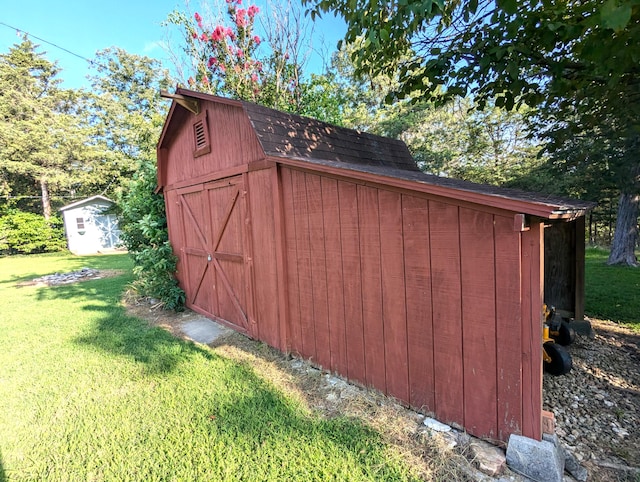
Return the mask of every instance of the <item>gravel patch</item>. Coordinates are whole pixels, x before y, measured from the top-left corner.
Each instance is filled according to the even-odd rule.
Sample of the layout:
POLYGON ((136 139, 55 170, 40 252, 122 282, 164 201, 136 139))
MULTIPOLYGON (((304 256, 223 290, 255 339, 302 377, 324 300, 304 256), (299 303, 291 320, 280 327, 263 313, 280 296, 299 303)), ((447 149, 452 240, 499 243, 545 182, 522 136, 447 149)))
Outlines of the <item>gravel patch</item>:
POLYGON ((565 376, 555 377, 545 374, 543 381, 543 407, 555 414, 557 424, 556 432, 562 443, 590 473, 590 480, 614 481, 619 480, 638 480, 640 463, 640 334, 610 322, 592 320, 595 337, 577 336, 576 341, 568 348, 573 358, 573 370, 565 376))
POLYGON ((101 270, 85 267, 76 271, 64 273, 55 273, 32 279, 28 281, 18 283, 17 287, 30 286, 36 286, 40 287, 47 286, 55 286, 64 285, 86 281, 112 277, 125 273, 121 270, 101 270))

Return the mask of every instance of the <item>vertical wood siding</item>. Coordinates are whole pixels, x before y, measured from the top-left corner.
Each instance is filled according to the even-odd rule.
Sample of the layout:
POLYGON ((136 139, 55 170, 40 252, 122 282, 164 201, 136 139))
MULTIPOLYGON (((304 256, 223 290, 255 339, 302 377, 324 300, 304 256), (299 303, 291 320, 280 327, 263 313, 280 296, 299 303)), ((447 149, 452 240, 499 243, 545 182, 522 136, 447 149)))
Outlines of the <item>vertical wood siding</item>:
POLYGON ((348 354, 346 350, 345 297, 344 289, 342 245, 341 241, 340 204, 338 190, 338 181, 322 177, 321 182, 321 189, 323 196, 323 226, 325 257, 327 277, 327 292, 329 337, 328 344, 330 352, 329 368, 333 371, 348 375, 348 354))
POLYGON ((491 438, 497 438, 497 388, 495 289, 495 257, 493 215, 487 213, 464 208, 459 208, 459 216, 461 258, 462 334, 464 397, 464 417, 469 431, 485 434, 491 438))
POLYGON ((534 321, 523 331, 521 327, 522 316, 530 317, 538 300, 528 299, 526 307, 520 301, 528 287, 521 287, 520 276, 526 270, 529 288, 540 280, 535 270, 536 236, 529 233, 528 256, 520 252, 521 233, 513 231, 513 218, 398 192, 361 185, 288 168, 281 168, 283 215, 286 260, 289 330, 292 351, 328 369, 380 390, 416 408, 435 414, 441 420, 462 425, 474 435, 504 440, 511 433, 536 434, 537 400, 535 394, 522 389, 528 383, 538 384, 535 365, 540 361, 538 331, 534 321), (526 340, 534 354, 526 360, 521 351, 526 340))
MULTIPOLYGON (((342 271, 341 275, 344 291, 345 327, 345 335, 346 345, 344 349, 348 354, 348 378, 362 382, 366 381, 365 362, 365 344, 364 340, 365 322, 363 317, 361 264, 360 247, 359 210, 356 184, 338 182, 338 200, 340 213, 339 217, 341 238, 342 271)), ((296 322, 291 318, 292 323, 296 322)))
POLYGON ((412 406, 429 411, 435 411, 435 388, 434 343, 437 332, 434 328, 432 312, 432 286, 430 252, 430 222, 428 201, 413 196, 402 196, 402 212, 404 252, 412 256, 411 262, 404 263, 406 300, 408 368, 410 393, 408 401, 412 406))
POLYGON ((278 308, 278 288, 276 230, 274 215, 275 208, 272 185, 276 174, 276 168, 247 172, 248 205, 251 218, 252 259, 248 261, 252 271, 251 280, 253 284, 255 314, 250 323, 257 325, 257 337, 270 345, 284 350, 286 347, 281 345, 281 336, 278 318, 280 316, 278 308), (255 286, 256 279, 260 285, 255 286))
POLYGON ((495 216, 494 220, 495 246, 496 313, 496 346, 498 439, 507 440, 510 433, 522 433, 522 365, 516 362, 522 358, 522 321, 520 284, 515 282, 522 277, 520 233, 514 231, 512 219, 495 216))

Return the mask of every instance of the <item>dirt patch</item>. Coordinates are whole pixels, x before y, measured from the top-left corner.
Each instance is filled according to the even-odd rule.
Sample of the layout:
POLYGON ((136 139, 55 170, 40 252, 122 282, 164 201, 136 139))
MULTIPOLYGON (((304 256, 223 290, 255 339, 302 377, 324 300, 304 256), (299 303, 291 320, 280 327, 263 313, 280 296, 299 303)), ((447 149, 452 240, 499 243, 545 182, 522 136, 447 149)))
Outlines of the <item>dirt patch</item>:
POLYGON ((30 280, 16 283, 16 287, 37 286, 35 287, 55 286, 71 284, 81 282, 118 276, 124 274, 125 270, 99 270, 88 268, 83 268, 80 270, 64 273, 55 273, 30 280))

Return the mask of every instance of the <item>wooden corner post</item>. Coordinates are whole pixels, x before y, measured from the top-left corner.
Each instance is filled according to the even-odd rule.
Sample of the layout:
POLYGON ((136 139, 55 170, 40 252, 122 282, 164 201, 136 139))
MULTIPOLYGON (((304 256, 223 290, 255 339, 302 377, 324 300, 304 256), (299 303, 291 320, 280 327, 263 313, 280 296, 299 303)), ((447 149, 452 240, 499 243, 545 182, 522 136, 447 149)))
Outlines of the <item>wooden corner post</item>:
POLYGON ((538 219, 532 219, 530 223, 530 229, 522 233, 522 343, 522 393, 523 435, 540 441, 542 434, 542 309, 544 293, 544 229, 543 222, 538 219))

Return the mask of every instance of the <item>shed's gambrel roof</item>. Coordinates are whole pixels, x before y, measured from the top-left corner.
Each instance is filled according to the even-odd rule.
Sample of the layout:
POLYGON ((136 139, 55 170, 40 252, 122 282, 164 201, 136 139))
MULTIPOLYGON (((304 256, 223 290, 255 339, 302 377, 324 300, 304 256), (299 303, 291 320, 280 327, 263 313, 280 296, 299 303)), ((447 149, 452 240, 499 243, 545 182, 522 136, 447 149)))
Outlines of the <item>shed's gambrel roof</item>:
MULTIPOLYGON (((551 219, 573 219, 583 215, 596 205, 589 202, 471 182, 427 174, 420 171, 404 142, 355 130, 339 127, 313 119, 272 109, 249 102, 233 100, 186 89, 178 88, 175 93, 186 98, 226 104, 243 109, 251 124, 267 159, 286 165, 356 178, 366 182, 385 184, 396 187, 551 219)), ((173 116, 178 122, 182 115, 176 115, 176 109, 184 114, 186 109, 178 107, 175 101, 166 120, 158 146, 162 147, 167 140, 172 138, 170 126, 173 116)))
POLYGON ((242 104, 265 152, 268 156, 327 161, 366 166, 377 166, 409 171, 420 172, 405 143, 401 141, 332 125, 313 119, 271 109, 255 104, 244 102, 242 104))

